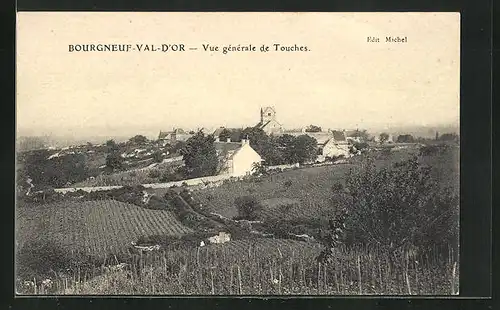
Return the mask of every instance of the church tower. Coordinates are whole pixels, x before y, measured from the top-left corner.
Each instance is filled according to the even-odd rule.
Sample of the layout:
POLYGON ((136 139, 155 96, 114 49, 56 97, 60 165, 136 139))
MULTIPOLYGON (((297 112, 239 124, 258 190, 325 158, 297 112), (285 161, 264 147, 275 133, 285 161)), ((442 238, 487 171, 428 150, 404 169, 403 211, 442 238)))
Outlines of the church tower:
POLYGON ((276 112, 274 108, 272 107, 263 107, 265 108, 261 108, 260 115, 261 113, 261 124, 264 124, 270 121, 275 120, 276 120, 276 112))

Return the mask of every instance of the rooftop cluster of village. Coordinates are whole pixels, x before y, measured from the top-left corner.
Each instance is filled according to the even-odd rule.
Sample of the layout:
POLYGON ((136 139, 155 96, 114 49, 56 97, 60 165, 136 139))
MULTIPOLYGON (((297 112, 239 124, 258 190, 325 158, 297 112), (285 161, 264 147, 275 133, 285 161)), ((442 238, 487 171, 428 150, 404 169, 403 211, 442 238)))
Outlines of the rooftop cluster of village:
MULTIPOLYGON (((408 134, 398 136, 393 140, 392 134, 384 133, 373 136, 369 135, 366 130, 324 129, 313 124, 299 129, 286 129, 278 120, 275 107, 265 107, 260 109, 260 119, 255 125, 244 128, 233 128, 219 127, 214 129, 200 128, 193 130, 175 128, 169 131, 160 131, 157 139, 149 139, 142 135, 137 135, 124 142, 117 142, 110 140, 101 144, 88 143, 83 145, 59 148, 47 147, 39 149, 37 155, 18 155, 22 158, 29 158, 24 166, 43 167, 35 169, 46 171, 40 175, 41 183, 47 183, 54 187, 75 184, 106 174, 129 172, 153 168, 157 169, 160 176, 148 179, 151 182, 159 182, 176 181, 208 176, 223 175, 242 176, 252 174, 259 165, 268 168, 285 165, 335 163, 382 145, 401 145, 407 143, 414 144, 418 141, 408 134)), ((457 139, 456 135, 450 138, 457 139)))

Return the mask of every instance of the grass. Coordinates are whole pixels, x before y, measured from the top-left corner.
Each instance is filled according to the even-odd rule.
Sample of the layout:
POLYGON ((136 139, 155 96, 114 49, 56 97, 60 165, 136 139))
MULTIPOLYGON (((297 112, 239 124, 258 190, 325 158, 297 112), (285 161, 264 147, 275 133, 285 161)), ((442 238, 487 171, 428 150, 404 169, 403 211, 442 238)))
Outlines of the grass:
MULTIPOLYGON (((201 189, 194 192, 194 196, 210 210, 226 217, 231 218, 238 215, 234 203, 237 197, 252 195, 267 206, 264 210, 265 217, 292 218, 315 218, 328 216, 339 202, 334 199, 331 194, 332 185, 339 183, 343 184, 347 173, 351 169, 357 169, 360 163, 366 159, 362 156, 350 158, 350 164, 344 164, 297 169, 262 177, 257 181, 248 181, 228 182, 218 187, 201 189), (282 208, 273 206, 283 204, 279 201, 285 202, 290 200, 298 202, 284 212, 282 208)), ((420 156, 420 161, 433 167, 433 172, 435 176, 443 186, 448 185, 458 190, 458 148, 450 150, 446 153, 433 156, 420 156)), ((372 156, 377 166, 382 167, 408 159, 413 155, 419 154, 417 149, 405 149, 393 152, 388 156, 372 156)))
POLYGON ((315 217, 322 211, 331 207, 329 186, 337 182, 342 182, 344 176, 348 171, 351 165, 340 165, 334 166, 316 167, 285 171, 285 172, 262 177, 258 182, 250 182, 246 181, 234 182, 229 182, 218 187, 199 190, 194 193, 197 199, 213 211, 227 217, 232 217, 237 216, 237 211, 234 206, 234 202, 237 197, 251 195, 256 197, 260 201, 271 199, 290 199, 298 201, 298 207, 294 207, 290 212, 296 212, 311 217, 315 217), (285 185, 289 180, 293 181, 291 185, 285 185))

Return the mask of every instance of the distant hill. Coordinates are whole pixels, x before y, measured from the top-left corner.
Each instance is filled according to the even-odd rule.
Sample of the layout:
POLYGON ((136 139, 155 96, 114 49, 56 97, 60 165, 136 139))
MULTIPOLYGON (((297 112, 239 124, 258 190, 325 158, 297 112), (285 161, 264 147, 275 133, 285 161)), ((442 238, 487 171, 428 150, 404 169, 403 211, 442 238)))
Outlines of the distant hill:
POLYGON ((81 137, 75 138, 68 136, 18 136, 16 140, 16 148, 18 151, 22 151, 40 149, 50 147, 54 147, 58 148, 77 145, 83 145, 89 142, 95 144, 99 144, 104 143, 108 140, 112 139, 118 142, 127 141, 131 137, 115 136, 99 136, 81 137))
POLYGON ((385 132, 391 134, 395 137, 402 134, 409 134, 415 137, 430 138, 434 138, 437 131, 441 135, 445 133, 454 133, 459 134, 460 131, 459 126, 453 125, 437 125, 433 126, 398 126, 390 127, 384 130, 382 129, 368 130, 371 135, 375 135, 385 132))

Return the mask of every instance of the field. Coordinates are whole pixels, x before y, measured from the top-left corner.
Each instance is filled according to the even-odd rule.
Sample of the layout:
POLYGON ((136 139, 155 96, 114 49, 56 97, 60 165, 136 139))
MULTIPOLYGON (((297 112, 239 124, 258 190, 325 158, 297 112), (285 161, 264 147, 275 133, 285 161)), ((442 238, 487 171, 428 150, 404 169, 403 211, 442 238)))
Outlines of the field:
POLYGON ((133 169, 125 171, 117 172, 110 174, 101 174, 92 179, 88 179, 84 181, 69 185, 66 187, 88 187, 111 186, 131 186, 141 184, 157 183, 161 182, 161 178, 162 174, 169 171, 175 167, 179 167, 184 162, 180 161, 181 162, 176 162, 158 163, 155 167, 149 168, 133 169), (152 171, 155 171, 156 175, 152 174, 152 171))
MULTIPOLYGON (((218 187, 195 191, 194 196, 203 204, 212 211, 227 217, 233 217, 237 215, 237 211, 233 204, 237 197, 250 195, 255 197, 260 201, 275 198, 285 198, 298 201, 299 205, 295 206, 289 212, 298 217, 302 216, 315 218, 321 216, 322 212, 326 211, 331 208, 329 188, 336 182, 342 182, 345 175, 352 166, 350 165, 337 165, 333 166, 317 167, 285 171, 285 172, 264 177, 257 182, 229 182, 218 187), (325 189, 325 184, 330 185, 325 189)), ((267 214, 269 216, 280 216, 279 207, 273 212, 272 204, 271 202, 267 214)))
MULTIPOLYGON (((55 203, 17 206, 16 240, 18 252, 32 243, 52 244, 66 252, 82 252, 100 258, 99 268, 76 273, 54 276, 53 286, 37 284, 19 287, 23 293, 96 294, 244 294, 329 294, 333 295, 354 294, 448 294, 457 292, 458 266, 450 257, 434 249, 419 257, 403 257, 393 262, 376 248, 358 247, 340 247, 331 266, 326 266, 315 260, 324 247, 319 243, 282 239, 241 237, 224 244, 178 249, 166 249, 143 255, 131 255, 126 251, 131 242, 143 236, 181 236, 195 232, 196 228, 176 213, 163 210, 152 210, 115 200, 81 201, 72 198, 55 203), (119 270, 110 271, 111 265, 126 262, 119 270)), ((233 201, 242 196, 254 196, 264 207, 261 217, 266 221, 273 219, 327 219, 340 201, 335 200, 332 189, 337 183, 344 183, 347 174, 351 169, 358 170, 365 158, 359 156, 349 160, 350 163, 297 169, 244 180, 225 182, 218 187, 195 189, 191 193, 195 201, 201 203, 203 209, 231 218, 238 215, 233 201)), ((458 190, 458 148, 443 153, 419 157, 420 161, 433 167, 432 173, 440 183, 458 190)), ((374 155, 376 167, 382 167, 405 159, 416 153, 414 149, 395 150, 374 155)), ((162 197, 165 189, 150 191, 162 197)))
MULTIPOLYGON (((346 174, 352 169, 357 170, 366 158, 361 156, 350 159, 348 163, 319 167, 303 168, 265 176, 256 181, 227 182, 219 187, 202 189, 194 192, 194 197, 211 211, 229 218, 237 216, 237 210, 234 205, 235 198, 243 196, 253 196, 265 206, 263 213, 265 218, 282 218, 286 219, 299 218, 316 218, 328 216, 338 203, 332 196, 332 185, 339 183, 344 184, 346 174), (287 203, 290 207, 286 207, 287 203)), ((444 186, 450 186, 458 192, 458 148, 447 153, 428 157, 419 157, 420 162, 429 165, 433 168, 434 177, 444 186)), ((374 164, 379 167, 383 167, 404 160, 417 153, 415 149, 406 149, 398 151, 393 151, 390 155, 374 157, 374 164)))
MULTIPOLYGON (((317 218, 327 216, 339 202, 334 200, 332 196, 332 186, 338 183, 344 184, 346 174, 352 169, 358 170, 363 157, 349 159, 349 163, 297 169, 262 177, 258 181, 244 182, 228 182, 218 187, 203 189, 194 192, 194 196, 210 210, 223 216, 231 218, 237 215, 237 211, 233 204, 236 198, 242 196, 253 196, 265 205, 264 214, 266 218, 272 217, 289 219, 294 218, 317 218), (286 208, 286 201, 290 201, 291 207, 286 208)), ((387 157, 375 159, 375 165, 381 167, 409 158, 415 151, 410 149, 396 152, 387 157)))
POLYGON ((134 205, 112 200, 105 200, 101 201, 67 201, 42 205, 17 207, 17 234, 16 238, 18 249, 22 250, 25 243, 39 240, 43 240, 65 248, 69 251, 82 251, 89 254, 100 256, 112 253, 117 254, 125 251, 127 246, 141 236, 156 235, 167 235, 178 236, 191 232, 191 229, 181 224, 171 212, 160 210, 150 210, 134 205))

